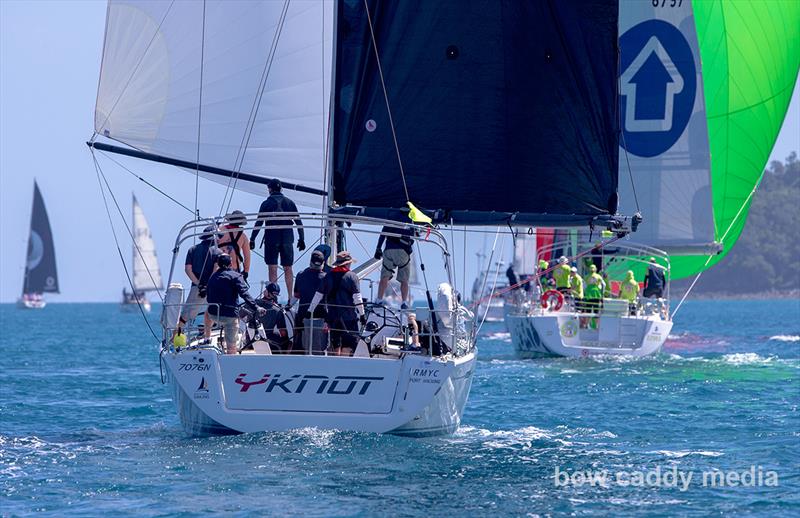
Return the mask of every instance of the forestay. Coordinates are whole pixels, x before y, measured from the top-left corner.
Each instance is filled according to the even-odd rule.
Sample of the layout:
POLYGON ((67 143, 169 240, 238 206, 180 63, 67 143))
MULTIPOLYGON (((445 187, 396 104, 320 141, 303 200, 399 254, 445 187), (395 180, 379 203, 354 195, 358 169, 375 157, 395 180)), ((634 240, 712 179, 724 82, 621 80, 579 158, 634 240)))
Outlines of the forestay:
POLYGON ((634 241, 676 254, 708 254, 716 250, 714 220, 710 179, 710 154, 700 57, 694 19, 690 0, 664 3, 636 0, 620 0, 619 29, 620 59, 620 119, 623 135, 620 140, 619 177, 620 211, 629 214, 641 207, 644 219, 633 237, 634 241))
MULTIPOLYGON (((253 2, 208 0, 203 2, 173 1, 111 0, 108 6, 105 42, 95 115, 95 132, 147 153, 255 175, 262 178, 277 177, 321 192, 326 191, 324 176, 328 118, 333 3, 307 0, 253 2)), ((319 207, 320 197, 299 193, 292 196, 299 203, 319 207)), ((239 180, 236 187, 264 194, 265 186, 239 180)), ((230 179, 201 171, 201 175, 227 184, 230 179)))
POLYGON ((149 291, 162 289, 163 285, 154 242, 146 218, 134 195, 133 200, 133 232, 134 238, 133 261, 133 287, 135 291, 149 291))
POLYGON ((420 208, 436 211, 435 220, 481 224, 513 220, 520 223, 585 225, 594 218, 616 214, 618 167, 616 74, 617 0, 520 2, 515 0, 404 2, 370 0, 338 2, 337 20, 334 156, 334 196, 337 203, 366 207, 365 213, 386 214, 385 209, 404 208, 407 200, 367 16, 369 8, 410 201, 420 208))

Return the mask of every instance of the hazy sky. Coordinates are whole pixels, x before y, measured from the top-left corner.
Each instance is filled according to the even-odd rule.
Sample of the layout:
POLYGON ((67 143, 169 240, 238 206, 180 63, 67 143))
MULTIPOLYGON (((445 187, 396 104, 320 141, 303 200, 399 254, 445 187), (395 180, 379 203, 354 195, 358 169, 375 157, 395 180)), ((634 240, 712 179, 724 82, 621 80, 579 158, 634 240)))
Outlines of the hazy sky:
MULTIPOLYGON (((126 281, 108 224, 89 152, 84 143, 91 135, 106 11, 106 1, 26 1, 0 0, 0 194, 0 302, 11 302, 19 296, 22 284, 34 176, 38 180, 48 209, 56 243, 61 295, 51 296, 53 301, 116 301, 126 281)), ((107 164, 107 175, 127 217, 130 211, 130 194, 134 190, 150 222, 165 278, 168 272, 171 247, 177 230, 187 219, 187 213, 117 167, 107 164)), ((189 175, 137 161, 135 171, 190 205, 193 201, 194 181, 189 175)), ((770 160, 781 160, 800 146, 800 95, 796 87, 789 113, 770 160)), ((201 180, 199 206, 218 207, 225 186, 201 180)), ((262 198, 239 192, 233 204, 247 211, 256 211, 262 198)), ((469 250, 466 263, 468 284, 477 271, 474 250, 469 250)), ((254 274, 256 280, 265 277, 264 266, 259 258, 254 274)), ((127 259, 130 255, 130 240, 122 240, 122 251, 127 259)), ((471 249, 481 244, 483 238, 476 238, 467 245, 471 249)), ((453 249, 461 250, 461 243, 457 241, 453 249)))

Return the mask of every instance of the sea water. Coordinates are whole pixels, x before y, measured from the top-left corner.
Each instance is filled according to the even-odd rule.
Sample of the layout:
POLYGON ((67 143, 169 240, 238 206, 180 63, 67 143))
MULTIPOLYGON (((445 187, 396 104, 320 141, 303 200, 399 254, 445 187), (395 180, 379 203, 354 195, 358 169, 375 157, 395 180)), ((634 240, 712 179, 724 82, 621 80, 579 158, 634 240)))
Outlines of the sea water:
MULTIPOLYGON (((649 359, 516 359, 502 323, 483 326, 473 387, 460 431, 449 437, 418 439, 310 429, 195 439, 184 435, 165 387, 161 383, 154 339, 139 314, 124 314, 113 304, 52 304, 42 311, 24 311, 9 305, 0 306, 0 514, 168 515, 205 513, 324 516, 378 515, 393 516, 535 514, 695 515, 741 513, 798 516, 800 507, 800 304, 799 300, 689 301, 680 311, 672 336, 661 354, 649 359)), ((157 333, 157 310, 149 317, 157 333)))

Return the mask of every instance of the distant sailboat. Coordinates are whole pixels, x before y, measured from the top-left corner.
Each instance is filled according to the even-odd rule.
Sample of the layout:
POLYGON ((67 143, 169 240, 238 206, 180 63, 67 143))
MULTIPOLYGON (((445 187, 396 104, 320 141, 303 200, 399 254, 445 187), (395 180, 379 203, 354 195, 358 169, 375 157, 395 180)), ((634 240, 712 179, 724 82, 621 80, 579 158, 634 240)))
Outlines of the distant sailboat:
POLYGON ((43 293, 59 293, 58 279, 56 267, 54 246, 51 229, 44 202, 37 184, 34 180, 34 193, 24 281, 22 295, 18 302, 18 307, 26 309, 43 309, 46 304, 43 293))
POLYGON ((121 305, 122 311, 134 311, 140 304, 144 311, 150 312, 151 308, 150 303, 146 296, 147 291, 154 291, 162 289, 163 285, 154 243, 149 226, 143 212, 134 194, 132 202, 133 239, 132 254, 133 274, 132 278, 133 292, 128 292, 127 288, 123 288, 123 299, 121 305))

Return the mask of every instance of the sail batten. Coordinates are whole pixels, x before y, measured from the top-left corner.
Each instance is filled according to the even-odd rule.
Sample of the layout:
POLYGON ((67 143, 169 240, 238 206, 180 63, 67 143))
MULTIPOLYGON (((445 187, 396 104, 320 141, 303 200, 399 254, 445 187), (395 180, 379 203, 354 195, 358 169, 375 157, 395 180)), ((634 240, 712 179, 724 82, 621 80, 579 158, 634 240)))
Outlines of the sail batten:
POLYGON ((59 287, 55 256, 54 244, 49 220, 42 195, 37 184, 34 180, 34 190, 29 238, 28 242, 25 273, 23 287, 23 294, 44 293, 59 293, 59 287))

